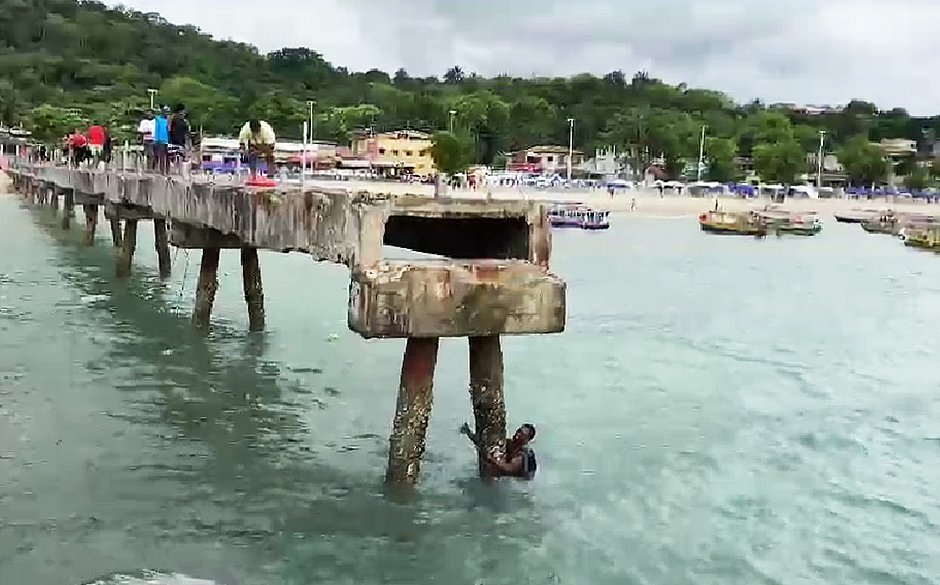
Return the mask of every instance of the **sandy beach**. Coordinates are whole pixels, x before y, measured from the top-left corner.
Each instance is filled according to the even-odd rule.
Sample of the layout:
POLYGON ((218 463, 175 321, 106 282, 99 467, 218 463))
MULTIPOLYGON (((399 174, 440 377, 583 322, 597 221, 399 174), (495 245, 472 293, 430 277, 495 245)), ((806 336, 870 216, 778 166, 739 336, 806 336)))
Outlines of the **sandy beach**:
MULTIPOLYGON (((448 189, 447 196, 455 198, 482 199, 489 195, 494 199, 512 200, 524 199, 556 203, 577 202, 623 215, 632 215, 646 217, 693 217, 714 208, 715 197, 693 197, 684 195, 668 194, 661 197, 657 190, 639 190, 619 191, 612 198, 604 190, 553 190, 494 188, 489 190, 448 189), (636 209, 631 211, 632 201, 636 200, 636 209)), ((931 214, 940 217, 940 205, 908 200, 895 200, 891 197, 875 199, 789 199, 780 206, 784 209, 799 212, 815 212, 823 216, 855 210, 878 210, 891 209, 898 212, 931 214)), ((316 181, 314 185, 330 188, 343 188, 401 195, 410 194, 433 197, 433 186, 420 184, 407 184, 394 182, 316 181)), ((718 199, 722 210, 743 211, 750 209, 761 209, 771 203, 770 198, 743 199, 732 197, 722 197, 718 199)))

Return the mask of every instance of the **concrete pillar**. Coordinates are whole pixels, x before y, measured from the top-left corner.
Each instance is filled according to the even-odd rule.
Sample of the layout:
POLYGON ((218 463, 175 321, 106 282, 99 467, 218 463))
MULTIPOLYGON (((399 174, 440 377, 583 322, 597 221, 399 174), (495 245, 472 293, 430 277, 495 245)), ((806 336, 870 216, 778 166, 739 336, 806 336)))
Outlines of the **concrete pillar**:
POLYGON ((390 483, 413 484, 417 482, 420 472, 421 461, 425 450, 426 432, 433 400, 433 378, 438 354, 439 338, 408 338, 402 365, 399 391, 390 442, 386 481, 390 483))
POLYGON ((154 219, 155 247, 158 258, 159 272, 160 278, 165 279, 171 277, 171 266, 169 245, 167 231, 166 220, 162 219, 154 219))
POLYGON ((63 211, 61 219, 61 228, 64 230, 70 230, 70 224, 74 209, 74 191, 68 189, 63 191, 63 211))
POLYGON ((134 252, 136 248, 137 232, 137 219, 126 219, 125 222, 122 246, 118 251, 116 255, 116 276, 119 278, 125 278, 130 276, 134 252))
POLYGON ((205 248, 202 252, 201 265, 197 285, 195 302, 192 319, 194 326, 198 329, 204 331, 208 330, 212 308, 218 286, 217 276, 220 254, 220 248, 205 248))
POLYGON ((52 209, 57 212, 59 207, 59 197, 58 190, 54 188, 50 188, 47 193, 49 198, 52 209))
POLYGON ((84 204, 83 208, 85 220, 85 233, 84 244, 87 246, 93 246, 95 238, 96 228, 98 216, 98 206, 94 204, 84 204))
POLYGON ((243 276, 243 287, 245 300, 248 308, 249 322, 249 330, 253 332, 264 330, 265 322, 264 299, 261 272, 257 249, 252 247, 242 247, 241 252, 241 261, 243 276))
POLYGON ((110 226, 113 246, 120 249, 123 245, 123 239, 120 219, 116 217, 108 218, 110 226))
POLYGON ((481 477, 489 477, 488 468, 482 457, 482 453, 491 453, 501 456, 505 449, 506 429, 506 418, 504 398, 503 371, 503 360, 499 336, 469 337, 470 392, 475 422, 475 429, 481 445, 479 467, 481 477))

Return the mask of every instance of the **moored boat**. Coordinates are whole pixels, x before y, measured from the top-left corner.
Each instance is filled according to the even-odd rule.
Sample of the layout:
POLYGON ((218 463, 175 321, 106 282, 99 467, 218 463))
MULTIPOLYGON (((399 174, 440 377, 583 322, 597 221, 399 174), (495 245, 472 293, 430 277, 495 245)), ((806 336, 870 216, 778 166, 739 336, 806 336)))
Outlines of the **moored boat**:
POLYGON ((709 211, 698 216, 700 227, 704 232, 721 235, 764 236, 767 232, 767 228, 756 214, 748 212, 709 211))
POLYGON ((940 253, 940 226, 934 225, 921 225, 903 229, 902 235, 905 246, 915 247, 940 253))
POLYGON ((834 218, 840 223, 859 224, 880 212, 854 209, 847 212, 840 212, 834 213, 834 218))
POLYGON ((605 230, 610 228, 610 223, 609 219, 610 211, 586 210, 581 212, 581 228, 587 230, 605 230))
POLYGON ((581 220, 580 213, 584 206, 580 204, 566 204, 564 205, 554 205, 547 213, 549 222, 552 227, 565 228, 577 228, 581 227, 581 220))
POLYGON ((784 234, 806 236, 813 236, 821 232, 823 226, 816 213, 807 211, 801 212, 793 212, 769 207, 763 211, 757 212, 762 222, 766 225, 768 232, 773 232, 779 235, 784 234))

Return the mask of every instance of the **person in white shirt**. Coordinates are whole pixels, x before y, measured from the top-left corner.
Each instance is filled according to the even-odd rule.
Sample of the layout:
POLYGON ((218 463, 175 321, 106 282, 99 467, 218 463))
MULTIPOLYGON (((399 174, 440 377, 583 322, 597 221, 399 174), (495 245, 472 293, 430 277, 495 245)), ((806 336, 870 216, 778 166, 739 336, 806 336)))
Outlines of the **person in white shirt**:
POLYGON ((239 136, 239 142, 242 150, 247 151, 251 180, 255 180, 257 175, 257 163, 259 158, 263 157, 267 165, 267 177, 273 177, 275 172, 275 159, 274 154, 276 138, 273 128, 266 121, 253 119, 246 123, 241 129, 239 136))
POLYGON ((144 155, 147 161, 147 168, 152 170, 154 158, 154 145, 155 121, 153 113, 148 111, 145 116, 140 122, 137 131, 139 139, 143 147, 144 155))

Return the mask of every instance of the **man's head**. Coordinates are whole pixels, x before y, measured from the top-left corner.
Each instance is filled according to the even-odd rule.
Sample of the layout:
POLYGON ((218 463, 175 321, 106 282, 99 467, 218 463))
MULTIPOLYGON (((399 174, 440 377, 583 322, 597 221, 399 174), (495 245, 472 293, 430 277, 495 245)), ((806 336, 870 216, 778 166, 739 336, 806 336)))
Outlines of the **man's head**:
POLYGON ((171 112, 169 106, 163 106, 162 110, 162 114, 165 116, 170 114, 171 112))
POLYGON ((154 112, 151 110, 147 110, 145 113, 145 118, 149 120, 153 120, 155 116, 154 117, 154 112))
POLYGON ((185 115, 185 108, 184 104, 176 104, 174 108, 173 107, 173 112, 176 114, 180 114, 185 115))
POLYGON ((256 133, 260 132, 261 128, 260 120, 254 119, 253 119, 249 121, 249 127, 252 133, 256 133))
POLYGON ((529 443, 535 438, 536 430, 532 424, 526 423, 519 427, 513 435, 513 442, 521 447, 529 443))

